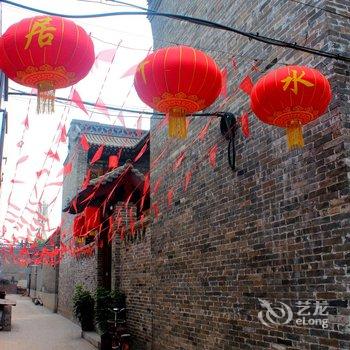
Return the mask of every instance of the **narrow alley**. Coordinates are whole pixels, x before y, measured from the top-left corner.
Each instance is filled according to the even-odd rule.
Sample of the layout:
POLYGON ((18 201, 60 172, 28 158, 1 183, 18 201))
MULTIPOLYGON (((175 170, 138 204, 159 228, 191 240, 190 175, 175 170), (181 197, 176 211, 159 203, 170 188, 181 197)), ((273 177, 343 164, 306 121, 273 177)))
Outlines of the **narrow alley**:
POLYGON ((6 332, 4 331, 0 332, 0 349, 3 350, 93 350, 94 347, 81 338, 81 328, 59 314, 54 314, 44 307, 34 305, 30 298, 24 297, 17 295, 8 295, 8 299, 15 300, 18 304, 12 308, 12 332, 6 332))

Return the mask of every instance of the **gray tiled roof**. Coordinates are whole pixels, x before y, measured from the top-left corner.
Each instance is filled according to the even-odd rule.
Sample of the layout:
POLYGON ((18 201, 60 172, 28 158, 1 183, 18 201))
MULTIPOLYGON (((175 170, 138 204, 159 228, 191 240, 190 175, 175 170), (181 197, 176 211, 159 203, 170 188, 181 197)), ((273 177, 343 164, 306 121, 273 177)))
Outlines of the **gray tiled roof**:
POLYGON ((142 137, 139 138, 119 137, 107 135, 97 134, 91 134, 87 133, 86 135, 87 141, 88 141, 90 145, 103 145, 112 147, 129 148, 134 148, 140 141, 142 137))
POLYGON ((95 185, 102 180, 102 182, 101 182, 103 185, 109 182, 113 182, 116 179, 129 167, 131 172, 136 176, 140 178, 140 180, 144 181, 144 175, 137 169, 132 166, 131 163, 127 162, 124 165, 117 168, 97 178, 90 180, 89 185, 95 185))

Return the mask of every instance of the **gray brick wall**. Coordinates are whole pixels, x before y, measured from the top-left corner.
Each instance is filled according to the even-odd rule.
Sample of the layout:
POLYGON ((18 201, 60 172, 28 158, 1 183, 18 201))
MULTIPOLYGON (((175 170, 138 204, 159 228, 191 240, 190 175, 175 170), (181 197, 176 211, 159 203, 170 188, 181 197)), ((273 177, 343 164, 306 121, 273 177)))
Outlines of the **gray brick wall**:
MULTIPOLYGON (((349 191, 349 65, 324 58, 260 43, 226 32, 158 17, 151 17, 155 48, 168 46, 172 43, 186 44, 203 50, 215 58, 222 68, 227 67, 229 76, 229 92, 233 91, 245 75, 250 74, 255 82, 259 78, 267 65, 277 58, 274 68, 287 64, 304 64, 320 69, 330 80, 334 96, 328 112, 318 120, 304 127, 305 147, 299 154, 286 152, 284 130, 263 124, 250 114, 251 137, 247 140, 239 136, 237 142, 237 170, 234 174, 228 166, 226 153, 227 143, 219 133, 219 120, 213 122, 204 141, 193 141, 206 122, 207 118, 196 118, 191 124, 189 138, 184 141, 169 140, 165 131, 151 130, 151 163, 170 142, 169 151, 151 174, 152 187, 159 176, 166 176, 166 181, 151 202, 159 204, 160 218, 150 226, 151 235, 153 334, 153 349, 350 349, 348 293, 348 257, 350 224, 349 191), (312 326, 299 327, 294 324, 269 328, 262 325, 257 318, 260 307, 258 298, 284 302, 293 307, 298 300, 326 300, 331 304, 328 329, 312 326), (213 171, 205 157, 210 146, 218 143, 217 165, 213 171), (172 170, 174 158, 186 148, 186 159, 176 174, 172 170), (190 169, 194 172, 187 193, 182 190, 184 174, 190 169), (166 193, 170 186, 175 187, 174 204, 171 209, 167 208, 166 193), (261 60, 258 73, 251 70, 254 59, 261 60), (232 70, 231 57, 236 56, 238 71, 232 70)), ((350 20, 291 1, 238 1, 162 0, 158 11, 184 14, 220 22, 243 30, 345 54, 349 54, 349 36, 350 20)), ((224 109, 238 115, 249 108, 247 96, 238 91, 224 109)), ((315 5, 347 15, 350 9, 348 1, 313 1, 315 5)))

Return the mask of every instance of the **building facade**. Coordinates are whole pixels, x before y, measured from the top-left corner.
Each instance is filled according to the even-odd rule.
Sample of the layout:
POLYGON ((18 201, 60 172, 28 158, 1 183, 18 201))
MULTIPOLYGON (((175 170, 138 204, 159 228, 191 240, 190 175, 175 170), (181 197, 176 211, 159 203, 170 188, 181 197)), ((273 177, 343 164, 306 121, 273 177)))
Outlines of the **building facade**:
MULTIPOLYGON (((188 45, 203 50, 217 60, 221 68, 226 68, 228 73, 228 97, 220 99, 211 111, 226 111, 238 116, 244 111, 250 112, 250 137, 246 140, 240 135, 236 140, 236 171, 232 171, 227 162, 227 142, 220 132, 219 118, 213 119, 203 140, 197 136, 209 120, 205 118, 192 118, 187 140, 169 140, 166 131, 155 120, 151 128, 151 207, 157 207, 157 215, 151 223, 145 240, 123 247, 122 268, 128 304, 131 313, 129 325, 140 349, 168 350, 223 349, 350 349, 350 332, 348 275, 350 218, 349 189, 349 110, 350 103, 349 64, 299 51, 261 43, 229 32, 158 16, 150 16, 155 49, 176 44, 188 45), (305 146, 299 153, 286 151, 284 130, 263 124, 249 111, 249 98, 236 88, 247 74, 255 81, 264 73, 287 64, 307 65, 319 69, 330 81, 333 93, 332 101, 327 113, 304 128, 305 146), (208 152, 216 144, 218 150, 214 167, 209 164, 208 152), (174 162, 184 150, 186 155, 180 167, 174 172, 174 162), (166 199, 171 187, 174 194, 171 207, 166 199), (184 179, 190 170, 192 175, 185 192, 184 179), (161 177, 162 183, 157 192, 152 192, 161 177), (325 328, 322 324, 318 319, 328 321, 325 328)), ((317 2, 317 8, 293 1, 149 0, 150 9, 165 13, 174 13, 206 19, 249 32, 330 51, 344 55, 349 52, 349 4, 343 0, 328 0, 317 2)))

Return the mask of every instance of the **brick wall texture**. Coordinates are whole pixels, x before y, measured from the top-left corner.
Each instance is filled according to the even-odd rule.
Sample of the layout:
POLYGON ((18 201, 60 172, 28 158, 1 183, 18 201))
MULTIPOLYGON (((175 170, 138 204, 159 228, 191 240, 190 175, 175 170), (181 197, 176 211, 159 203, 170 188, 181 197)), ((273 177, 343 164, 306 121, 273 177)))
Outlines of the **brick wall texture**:
MULTIPOLYGON (((161 175, 165 178, 159 191, 150 200, 160 208, 159 218, 150 225, 149 234, 141 243, 123 246, 121 256, 121 286, 127 292, 132 314, 131 327, 140 342, 140 349, 170 350, 228 349, 350 349, 349 271, 350 223, 349 182, 349 108, 350 104, 349 65, 342 62, 256 42, 231 33, 159 17, 151 17, 155 48, 181 43, 202 49, 215 58, 222 68, 228 68, 229 92, 233 91, 245 75, 250 74, 255 82, 270 62, 277 58, 274 68, 287 64, 302 64, 320 69, 330 80, 334 96, 328 113, 304 128, 305 146, 301 152, 287 152, 284 130, 263 124, 250 114, 251 138, 245 139, 239 134, 237 141, 237 171, 232 173, 227 162, 227 142, 219 133, 219 120, 214 120, 204 141, 194 140, 207 121, 205 117, 192 119, 188 140, 168 140, 165 130, 158 131, 153 123, 151 131, 151 164, 165 148, 167 153, 151 172, 151 187, 161 175), (258 298, 265 299, 273 303, 283 302, 296 310, 296 301, 328 301, 329 328, 296 324, 263 326, 257 315, 262 310, 258 298), (214 144, 218 145, 217 164, 214 169, 208 163, 208 149, 214 144), (174 159, 185 149, 187 158, 176 172, 172 171, 174 159), (172 208, 167 208, 166 195, 170 187, 175 188, 172 208), (183 191, 183 178, 189 169, 193 175, 187 191, 183 191), (231 63, 233 55, 238 63, 238 71, 233 71, 231 63), (260 72, 251 69, 256 58, 260 72)), ((292 1, 162 0, 148 3, 156 4, 159 11, 183 14, 215 21, 243 30, 344 54, 349 54, 350 22, 347 18, 292 1)), ((350 4, 346 0, 312 1, 313 5, 349 16, 350 4)), ((247 96, 238 91, 223 109, 238 114, 249 109, 247 96)))

